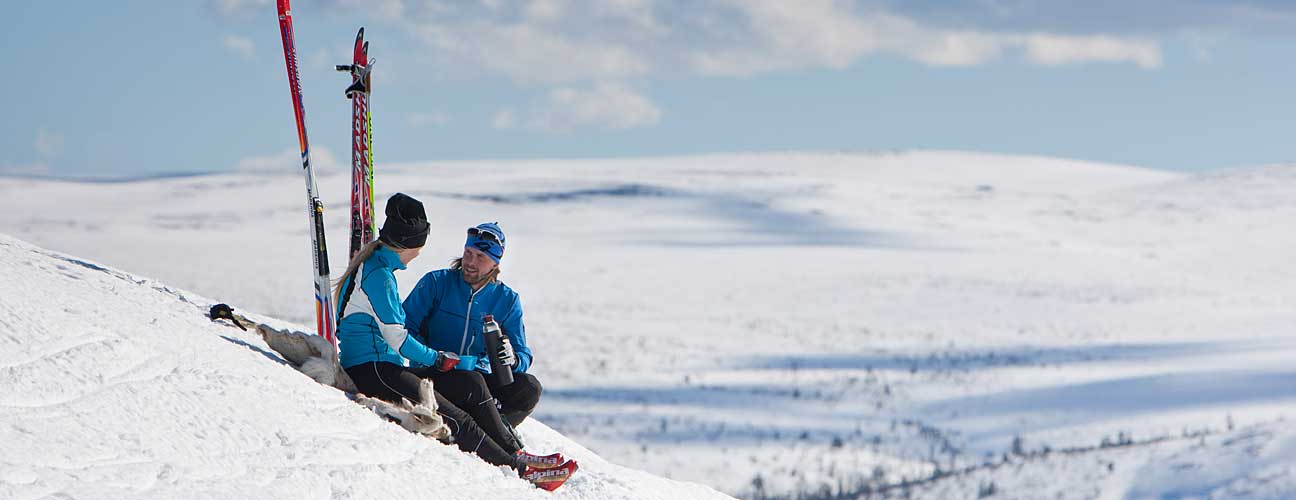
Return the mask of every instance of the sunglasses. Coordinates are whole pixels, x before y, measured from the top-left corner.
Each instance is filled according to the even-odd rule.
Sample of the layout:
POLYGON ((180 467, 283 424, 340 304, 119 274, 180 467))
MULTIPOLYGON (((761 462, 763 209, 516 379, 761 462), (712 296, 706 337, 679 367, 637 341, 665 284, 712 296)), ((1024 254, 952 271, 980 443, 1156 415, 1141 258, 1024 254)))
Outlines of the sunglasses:
POLYGON ((472 227, 467 229, 467 234, 472 237, 477 237, 487 241, 502 245, 501 238, 496 234, 488 230, 483 230, 476 227, 472 227))

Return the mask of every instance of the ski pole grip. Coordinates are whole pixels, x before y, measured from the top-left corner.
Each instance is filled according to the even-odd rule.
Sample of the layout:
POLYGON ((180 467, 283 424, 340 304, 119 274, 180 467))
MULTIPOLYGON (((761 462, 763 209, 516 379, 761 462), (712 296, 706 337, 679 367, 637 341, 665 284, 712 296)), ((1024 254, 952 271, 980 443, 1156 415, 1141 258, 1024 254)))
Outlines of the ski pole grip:
POLYGON ((338 71, 351 71, 352 69, 352 65, 336 65, 335 68, 338 71))

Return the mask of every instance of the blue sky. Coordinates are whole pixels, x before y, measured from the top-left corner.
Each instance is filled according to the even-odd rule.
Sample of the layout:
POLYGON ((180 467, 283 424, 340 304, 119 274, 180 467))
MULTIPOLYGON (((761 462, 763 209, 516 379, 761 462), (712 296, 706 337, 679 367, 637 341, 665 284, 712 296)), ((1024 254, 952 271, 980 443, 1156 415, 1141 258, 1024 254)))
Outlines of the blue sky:
MULTIPOLYGON (((1285 2, 1193 0, 1116 1, 756 0, 296 0, 294 14, 308 126, 315 162, 322 168, 343 168, 349 154, 349 102, 341 94, 348 81, 331 66, 347 61, 356 28, 365 25, 376 67, 373 99, 375 162, 457 159, 614 157, 785 150, 869 151, 908 149, 956 149, 1069 157, 1160 168, 1192 170, 1292 161, 1296 153, 1290 130, 1296 112, 1295 5, 1285 2)), ((296 136, 275 11, 270 0, 140 1, 118 2, 20 2, 6 7, 5 43, 11 70, 2 98, 0 174, 72 177, 122 177, 241 169, 295 172, 296 136)))

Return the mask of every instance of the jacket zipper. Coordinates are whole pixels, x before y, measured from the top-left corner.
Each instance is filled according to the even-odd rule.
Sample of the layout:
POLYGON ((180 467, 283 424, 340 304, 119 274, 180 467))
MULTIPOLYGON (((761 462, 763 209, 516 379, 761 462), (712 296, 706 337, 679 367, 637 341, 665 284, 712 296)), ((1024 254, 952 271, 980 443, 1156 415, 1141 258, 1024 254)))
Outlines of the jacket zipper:
POLYGON ((471 322, 471 313, 474 302, 475 296, 482 289, 478 289, 471 292, 470 295, 465 322, 464 333, 461 342, 461 347, 459 351, 460 354, 467 354, 466 349, 468 345, 468 338, 471 322))

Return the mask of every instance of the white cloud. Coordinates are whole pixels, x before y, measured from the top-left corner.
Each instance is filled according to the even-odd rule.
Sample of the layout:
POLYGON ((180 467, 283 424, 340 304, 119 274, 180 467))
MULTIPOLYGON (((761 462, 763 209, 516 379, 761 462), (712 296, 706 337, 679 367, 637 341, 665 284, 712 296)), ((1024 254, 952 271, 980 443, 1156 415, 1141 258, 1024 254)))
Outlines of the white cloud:
POLYGON ((505 130, 516 128, 516 119, 512 110, 504 109, 494 114, 491 121, 491 126, 496 129, 505 130))
POLYGON ((631 33, 644 33, 659 37, 668 35, 670 30, 661 23, 655 13, 655 0, 604 0, 588 6, 597 17, 627 23, 631 33))
POLYGON ((1157 68, 1161 63, 1161 48, 1153 39, 1100 34, 1057 34, 1044 31, 997 31, 942 28, 876 7, 865 9, 873 3, 850 0, 698 0, 682 5, 665 0, 532 0, 520 2, 442 3, 440 9, 411 9, 421 14, 410 20, 418 37, 431 48, 430 57, 442 66, 504 75, 518 82, 556 84, 632 79, 652 75, 673 74, 744 77, 779 71, 846 68, 868 57, 893 56, 932 66, 973 66, 1010 58, 1045 66, 1088 63, 1132 64, 1142 68, 1157 68))
MULTIPOLYGON (((501 74, 519 82, 556 84, 629 79, 655 74, 681 73, 708 76, 751 76, 771 72, 823 68, 842 69, 869 57, 894 56, 933 66, 974 66, 1012 57, 1043 66, 1094 63, 1132 64, 1147 69, 1161 66, 1161 48, 1154 38, 1070 31, 1067 35, 1048 31, 1059 24, 1040 19, 995 30, 979 29, 968 23, 961 29, 942 28, 923 20, 923 8, 865 0, 536 0, 501 1, 401 0, 318 0, 315 9, 392 21, 409 28, 430 49, 428 56, 438 67, 501 74)), ((208 0, 217 12, 227 16, 257 13, 270 9, 270 0, 208 0)), ((1271 12, 1228 8, 1217 15, 1254 23, 1271 12)), ((979 11, 961 16, 973 24, 988 17, 979 11)), ((246 55, 252 50, 239 42, 229 49, 246 55)), ((957 5, 937 11, 960 12, 957 5)))
POLYGON ((894 20, 888 16, 879 16, 867 19, 859 18, 846 9, 843 2, 828 0, 807 0, 796 2, 773 0, 742 0, 730 2, 739 15, 746 18, 758 46, 766 55, 780 59, 779 64, 785 64, 794 59, 832 68, 843 68, 863 54, 876 49, 884 43, 888 31, 900 31, 888 25, 894 20))
POLYGON ((12 164, 0 163, 0 176, 49 176, 53 174, 52 170, 48 164, 42 163, 12 164))
POLYGON ((359 11, 376 14, 380 17, 390 19, 399 19, 406 15, 407 11, 404 0, 329 0, 321 3, 317 8, 338 10, 350 12, 359 11))
POLYGON ((259 12, 274 12, 270 10, 273 4, 272 0, 210 0, 210 5, 215 9, 217 13, 225 17, 235 17, 248 15, 252 15, 259 12))
POLYGON ((1046 65, 1060 65, 1090 62, 1132 62, 1145 69, 1158 68, 1161 64, 1161 53, 1158 45, 1154 42, 1129 40, 1103 36, 1076 37, 1072 36, 1044 35, 1027 36, 1024 43, 1028 57, 1031 61, 1046 65))
POLYGON ((404 16, 406 12, 405 6, 403 0, 355 0, 367 8, 374 9, 382 16, 391 19, 398 19, 404 16))
POLYGON ((320 48, 313 51, 308 58, 309 63, 311 67, 320 68, 334 68, 336 64, 331 61, 344 61, 349 62, 353 60, 352 48, 348 48, 344 54, 330 54, 328 49, 320 48))
POLYGON ((771 71, 816 68, 840 69, 870 55, 890 54, 934 66, 974 66, 1001 59, 1008 53, 1023 52, 1030 63, 1052 66, 1093 62, 1132 63, 1144 69, 1160 66, 1161 56, 1159 45, 1151 41, 1126 37, 1006 33, 939 29, 922 25, 908 18, 883 12, 857 13, 848 2, 829 0, 786 2, 775 0, 726 0, 746 19, 748 34, 746 42, 701 48, 684 56, 692 68, 701 74, 727 76, 748 76, 771 71))
POLYGON ((1184 35, 1184 40, 1187 44, 1194 59, 1199 62, 1208 63, 1214 61, 1214 54, 1218 47, 1224 39, 1221 35, 1212 33, 1192 32, 1184 35))
POLYGON ((524 12, 527 18, 532 20, 544 22, 556 20, 561 17, 568 6, 566 0, 531 0, 524 5, 524 12))
POLYGON ((35 143, 34 145, 37 152, 43 157, 49 158, 58 155, 62 150, 65 140, 62 134, 41 128, 37 132, 35 143))
POLYGON ((506 75, 517 81, 556 83, 645 75, 652 68, 643 54, 614 40, 580 40, 538 25, 517 23, 505 24, 478 22, 425 25, 418 29, 420 37, 444 57, 456 64, 483 69, 489 72, 506 75))
MULTIPOLYGON (((304 1, 298 0, 295 10, 304 8, 315 11, 325 10, 329 11, 351 13, 357 12, 372 13, 388 19, 398 19, 407 13, 404 0, 328 0, 304 1)), ((275 12, 273 5, 274 0, 208 0, 208 4, 220 15, 227 18, 246 17, 260 17, 266 14, 275 12)))
POLYGON ((585 90, 564 87, 551 91, 544 106, 535 113, 530 122, 532 128, 555 132, 562 132, 580 128, 599 128, 628 129, 656 124, 661 119, 661 110, 647 98, 620 84, 600 82, 591 89, 585 90))
POLYGON ((916 34, 913 38, 914 46, 905 47, 908 56, 922 63, 933 66, 957 67, 962 66, 973 66, 1000 59, 1006 46, 1003 40, 996 36, 975 32, 962 31, 931 34, 916 34))
MULTIPOLYGON (((301 175, 302 165, 300 151, 294 147, 270 155, 246 157, 239 160, 235 170, 244 173, 272 175, 301 175)), ((311 159, 317 175, 329 174, 343 171, 342 165, 338 162, 337 157, 326 148, 316 146, 312 148, 311 159)))
POLYGON ((222 40, 222 44, 226 50, 236 55, 246 58, 252 58, 255 54, 255 44, 250 38, 234 35, 226 35, 222 40))
POLYGON ((412 112, 407 114, 406 119, 407 124, 412 127, 422 127, 426 126, 439 127, 445 126, 450 122, 450 118, 447 114, 439 112, 421 113, 412 112))

